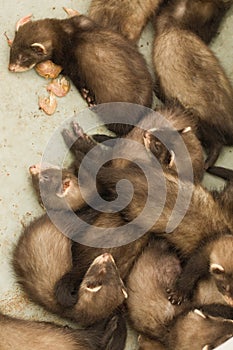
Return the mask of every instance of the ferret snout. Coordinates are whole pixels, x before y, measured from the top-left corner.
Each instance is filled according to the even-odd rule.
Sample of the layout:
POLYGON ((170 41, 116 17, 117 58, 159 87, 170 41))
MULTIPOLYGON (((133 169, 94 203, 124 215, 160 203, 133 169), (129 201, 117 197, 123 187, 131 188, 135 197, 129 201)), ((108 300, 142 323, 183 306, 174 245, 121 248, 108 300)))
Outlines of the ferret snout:
POLYGON ((111 254, 109 253, 105 253, 99 256, 95 259, 94 263, 99 264, 106 262, 111 262, 115 263, 113 258, 111 254))
POLYGON ((36 175, 40 173, 41 172, 41 168, 40 164, 35 164, 37 165, 33 165, 29 167, 29 171, 31 175, 36 175))
POLYGON ((9 64, 8 66, 8 70, 14 72, 16 72, 17 68, 17 65, 15 64, 9 64))

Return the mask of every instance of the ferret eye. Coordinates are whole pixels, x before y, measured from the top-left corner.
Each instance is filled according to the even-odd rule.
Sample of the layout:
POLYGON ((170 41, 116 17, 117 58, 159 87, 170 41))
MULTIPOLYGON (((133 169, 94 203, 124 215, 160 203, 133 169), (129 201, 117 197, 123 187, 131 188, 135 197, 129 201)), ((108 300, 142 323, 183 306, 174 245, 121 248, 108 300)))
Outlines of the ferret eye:
POLYGON ((41 175, 40 177, 40 181, 44 181, 42 180, 48 181, 49 180, 49 176, 45 174, 46 175, 41 175))
POLYGON ((212 271, 213 274, 220 275, 224 274, 224 271, 220 269, 216 268, 215 267, 212 271))

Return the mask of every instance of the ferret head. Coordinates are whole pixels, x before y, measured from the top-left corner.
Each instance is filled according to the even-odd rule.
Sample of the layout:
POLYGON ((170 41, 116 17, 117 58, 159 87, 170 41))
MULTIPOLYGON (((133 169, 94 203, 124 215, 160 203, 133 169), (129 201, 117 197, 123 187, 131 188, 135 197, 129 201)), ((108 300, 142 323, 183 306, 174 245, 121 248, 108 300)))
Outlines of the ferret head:
POLYGON ((169 348, 176 350, 183 350, 191 348, 193 344, 196 349, 212 349, 219 345, 231 337, 233 333, 233 324, 232 320, 228 320, 223 318, 218 317, 214 317, 207 314, 198 309, 196 309, 180 315, 175 319, 174 318, 173 324, 169 332, 169 348))
POLYGON ((223 296, 225 300, 229 305, 233 306, 233 263, 232 259, 233 249, 233 236, 227 235, 221 237, 215 242, 213 242, 213 247, 211 251, 210 258, 210 272, 213 277, 217 287, 219 291, 223 296))
POLYGON ((188 127, 177 131, 169 128, 151 129, 144 133, 144 144, 147 150, 151 152, 157 159, 161 164, 169 168, 173 168, 175 165, 175 154, 172 148, 175 146, 176 140, 178 134, 177 133, 181 134, 189 132, 192 128, 188 127))
POLYGON ((31 14, 21 19, 17 22, 16 29, 15 37, 12 44, 10 51, 10 55, 9 70, 13 72, 22 72, 33 68, 36 64, 46 60, 51 59, 52 55, 52 41, 51 34, 50 23, 48 19, 36 21, 31 21, 31 14))
POLYGON ((116 266, 112 255, 108 253, 104 253, 96 258, 91 265, 85 275, 79 290, 79 295, 78 299, 79 309, 82 304, 83 305, 84 313, 88 304, 88 313, 93 312, 93 317, 104 317, 108 315, 120 305, 122 304, 127 297, 127 293, 116 266))
POLYGON ((70 208, 74 210, 78 209, 84 205, 84 201, 80 191, 79 183, 77 178, 71 171, 54 167, 45 168, 41 168, 41 165, 34 165, 29 168, 32 177, 32 181, 38 197, 39 201, 47 210, 51 209, 57 210, 71 207, 70 208))

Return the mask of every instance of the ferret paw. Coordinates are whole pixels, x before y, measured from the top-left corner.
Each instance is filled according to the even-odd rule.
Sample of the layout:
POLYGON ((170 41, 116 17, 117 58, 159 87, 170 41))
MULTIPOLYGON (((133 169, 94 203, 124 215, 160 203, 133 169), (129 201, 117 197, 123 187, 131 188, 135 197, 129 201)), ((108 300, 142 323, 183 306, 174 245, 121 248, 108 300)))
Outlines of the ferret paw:
POLYGON ((82 128, 77 122, 73 122, 72 125, 73 132, 70 131, 66 129, 63 130, 62 133, 63 138, 66 144, 74 153, 79 152, 81 152, 85 154, 91 150, 96 144, 96 142, 88 135, 84 132, 82 128))
POLYGON ((92 107, 96 105, 95 97, 91 94, 90 90, 86 89, 87 88, 82 88, 80 91, 82 96, 86 101, 89 107, 92 107))
POLYGON ((186 298, 183 294, 173 290, 169 289, 166 290, 166 291, 168 295, 168 299, 172 305, 181 305, 186 299, 186 298))

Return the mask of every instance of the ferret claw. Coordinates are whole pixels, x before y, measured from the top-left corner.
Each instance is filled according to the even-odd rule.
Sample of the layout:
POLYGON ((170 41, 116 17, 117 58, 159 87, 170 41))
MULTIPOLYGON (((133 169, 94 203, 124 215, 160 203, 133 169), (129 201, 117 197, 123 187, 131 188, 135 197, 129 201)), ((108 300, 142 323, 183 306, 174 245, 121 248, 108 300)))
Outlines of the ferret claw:
POLYGON ((85 88, 81 88, 80 92, 82 96, 86 101, 89 107, 95 106, 96 104, 96 102, 94 96, 91 95, 90 90, 89 90, 85 88))
POLYGON ((178 306, 182 304, 185 300, 185 298, 177 293, 171 290, 172 289, 168 289, 165 291, 169 294, 168 299, 172 305, 178 305, 178 306))
POLYGON ((73 130, 75 135, 82 138, 86 138, 84 137, 87 136, 84 132, 83 128, 76 122, 73 121, 72 126, 73 130))

